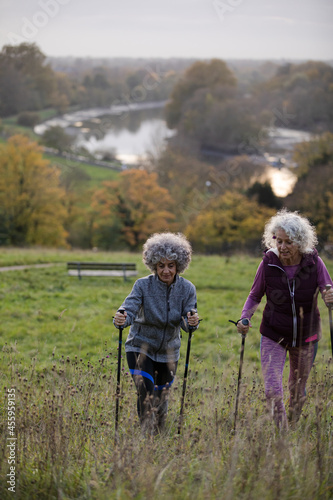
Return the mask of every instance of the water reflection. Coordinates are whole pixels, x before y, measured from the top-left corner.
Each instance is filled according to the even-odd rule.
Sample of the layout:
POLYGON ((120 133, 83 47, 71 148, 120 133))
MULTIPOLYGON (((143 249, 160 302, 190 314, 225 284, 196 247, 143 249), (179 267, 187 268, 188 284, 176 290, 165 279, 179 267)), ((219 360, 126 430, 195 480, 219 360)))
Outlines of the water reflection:
POLYGON ((126 163, 136 163, 139 157, 145 156, 147 152, 156 148, 156 143, 162 144, 165 139, 172 136, 174 132, 167 128, 164 116, 163 109, 150 109, 152 110, 138 111, 119 116, 105 116, 101 118, 84 122, 84 129, 81 128, 81 132, 78 136, 76 142, 77 146, 86 148, 89 152, 96 155, 111 152, 120 160, 126 163), (89 129, 89 131, 84 133, 82 131, 89 129))
POLYGON ((268 128, 268 135, 275 147, 280 148, 283 150, 291 150, 296 144, 305 141, 309 141, 313 135, 311 133, 304 131, 285 128, 281 128, 277 127, 278 128, 268 128))
POLYGON ((280 197, 284 197, 291 193, 295 185, 297 178, 293 171, 286 167, 283 167, 279 169, 269 166, 267 166, 266 170, 262 177, 260 178, 260 182, 268 181, 271 185, 273 191, 276 196, 280 197))
POLYGON ((153 149, 157 143, 162 141, 173 133, 166 128, 164 120, 156 118, 155 119, 143 120, 137 130, 133 131, 125 128, 121 129, 109 129, 103 137, 97 137, 92 133, 88 139, 82 136, 77 139, 77 145, 85 147, 89 152, 94 154, 101 153, 112 152, 123 162, 132 164, 137 162, 139 157, 145 156, 147 152, 153 149))

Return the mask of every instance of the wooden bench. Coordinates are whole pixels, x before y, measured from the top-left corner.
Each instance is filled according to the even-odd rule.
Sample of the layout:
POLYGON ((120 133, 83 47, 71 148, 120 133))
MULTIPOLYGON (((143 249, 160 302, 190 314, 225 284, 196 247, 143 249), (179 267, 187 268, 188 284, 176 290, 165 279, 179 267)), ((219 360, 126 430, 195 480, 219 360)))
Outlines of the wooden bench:
POLYGON ((123 277, 125 282, 128 278, 126 277, 135 276, 138 274, 135 263, 111 263, 89 262, 68 262, 67 267, 68 275, 73 276, 77 276, 81 280, 83 276, 116 277, 123 277))

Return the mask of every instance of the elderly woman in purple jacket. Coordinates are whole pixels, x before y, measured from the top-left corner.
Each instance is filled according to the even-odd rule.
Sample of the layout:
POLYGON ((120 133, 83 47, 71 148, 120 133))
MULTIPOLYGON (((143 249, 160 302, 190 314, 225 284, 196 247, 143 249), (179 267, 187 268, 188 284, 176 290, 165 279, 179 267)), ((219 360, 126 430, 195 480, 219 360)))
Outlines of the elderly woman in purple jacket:
POLYGON ((199 317, 196 311, 196 289, 192 283, 179 275, 186 270, 191 260, 192 250, 190 244, 182 234, 166 233, 161 233, 152 235, 145 243, 143 249, 143 262, 153 272, 149 276, 138 279, 135 283, 131 292, 127 297, 115 315, 114 320, 114 325, 125 327, 130 326, 129 334, 125 344, 125 348, 128 365, 138 391, 137 408, 142 427, 155 431, 163 428, 167 412, 169 389, 174 380, 180 353, 180 330, 189 331, 189 327, 196 329, 199 323, 199 317), (123 314, 118 311, 122 308, 126 310, 123 314))
MULTIPOLYGON (((327 306, 333 303, 333 290, 326 291, 324 286, 333 284, 330 276, 315 247, 317 243, 316 231, 307 219, 296 212, 289 212, 283 209, 267 222, 263 237, 263 243, 267 249, 257 271, 251 290, 242 310, 241 319, 246 318, 250 320, 265 294, 267 302, 264 309, 260 327, 261 339, 261 362, 268 408, 279 428, 288 428, 288 421, 283 399, 282 376, 288 350, 290 367, 288 384, 289 394, 289 419, 293 424, 299 419, 305 399, 307 381, 315 356, 317 344, 321 336, 320 316, 317 304, 318 293, 320 292, 327 306)), ((252 325, 243 325, 239 320, 237 327, 239 333, 246 334, 252 325)))

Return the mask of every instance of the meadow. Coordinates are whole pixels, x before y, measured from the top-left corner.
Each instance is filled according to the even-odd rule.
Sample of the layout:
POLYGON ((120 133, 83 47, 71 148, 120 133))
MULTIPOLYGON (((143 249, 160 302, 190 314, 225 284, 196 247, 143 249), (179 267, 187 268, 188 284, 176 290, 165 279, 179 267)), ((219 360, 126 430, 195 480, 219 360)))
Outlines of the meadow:
MULTIPOLYGON (((285 433, 278 433, 266 409, 259 359, 259 327, 263 304, 252 320, 253 326, 246 340, 237 425, 234 432, 234 415, 241 340, 229 319, 238 320, 261 257, 237 255, 231 257, 194 255, 190 268, 185 274, 197 287, 199 314, 203 321, 193 337, 182 429, 179 436, 178 427, 187 338, 184 332, 176 382, 170 393, 169 412, 165 432, 154 437, 141 433, 136 414, 136 394, 125 363, 122 367, 119 430, 119 437, 115 440, 115 410, 118 334, 112 323, 112 316, 132 287, 134 279, 110 278, 76 278, 67 276, 65 263, 69 260, 79 260, 136 262, 140 278, 148 273, 139 254, 31 249, 1 249, 0 266, 52 263, 50 267, 0 272, 1 407, 0 499, 125 499, 268 499, 329 499, 333 497, 333 383, 333 371, 327 310, 320 299, 323 335, 307 389, 307 398, 300 421, 285 433), (8 414, 15 408, 15 426, 8 426, 8 414), (10 472, 15 480, 15 493, 9 490, 10 472), (15 470, 10 469, 9 459, 14 459, 15 470)), ((324 261, 333 276, 333 261, 324 261)), ((287 368, 285 374, 285 388, 287 383, 287 368)))

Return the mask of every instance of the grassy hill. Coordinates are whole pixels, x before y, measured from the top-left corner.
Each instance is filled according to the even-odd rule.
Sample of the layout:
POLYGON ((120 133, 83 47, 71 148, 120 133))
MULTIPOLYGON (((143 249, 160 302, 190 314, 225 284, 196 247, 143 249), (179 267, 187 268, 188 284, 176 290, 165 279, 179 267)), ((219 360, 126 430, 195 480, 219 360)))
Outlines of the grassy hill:
MULTIPOLYGON (((240 339, 229 319, 238 320, 260 258, 238 255, 230 258, 195 255, 186 276, 197 286, 199 313, 203 321, 193 337, 183 427, 179 436, 177 430, 187 337, 184 333, 176 382, 171 392, 167 427, 164 434, 152 438, 141 433, 136 416, 135 392, 125 362, 122 369, 119 438, 116 443, 114 429, 118 332, 112 325, 112 316, 132 287, 133 279, 125 283, 122 278, 75 278, 67 276, 65 263, 69 260, 120 261, 136 262, 140 277, 148 274, 139 254, 29 249, 1 249, 0 266, 52 262, 51 267, 0 272, 1 408, 1 476, 5 478, 8 471, 8 390, 15 390, 15 463, 16 499, 80 498, 85 499, 251 499, 330 499, 333 492, 333 474, 331 464, 333 449, 332 366, 327 308, 320 302, 323 325, 323 336, 308 386, 308 398, 299 424, 284 434, 278 433, 266 412, 259 360, 259 333, 262 305, 253 320, 253 327, 246 341, 237 430, 234 434, 234 408, 238 374, 240 339)), ((0 486, 0 496, 4 499, 13 497, 4 478, 0 486)), ((327 266, 333 275, 333 261, 327 261, 327 266)), ((287 368, 284 381, 287 387, 287 368)))

